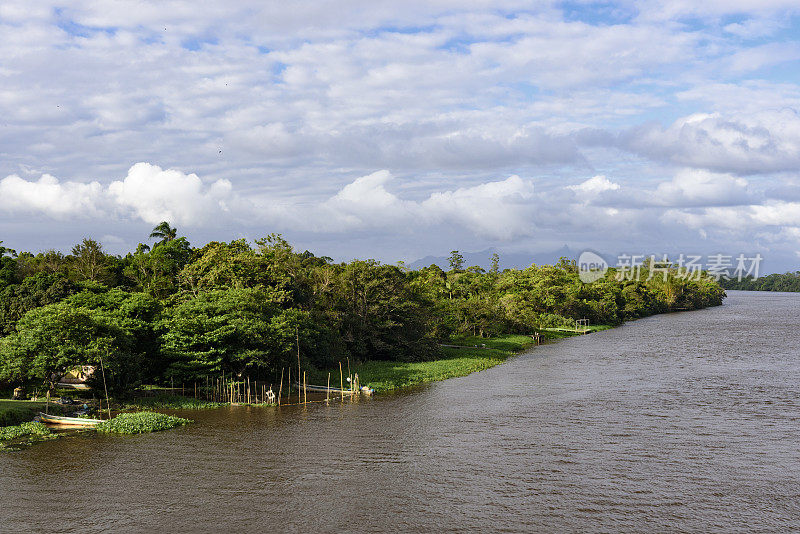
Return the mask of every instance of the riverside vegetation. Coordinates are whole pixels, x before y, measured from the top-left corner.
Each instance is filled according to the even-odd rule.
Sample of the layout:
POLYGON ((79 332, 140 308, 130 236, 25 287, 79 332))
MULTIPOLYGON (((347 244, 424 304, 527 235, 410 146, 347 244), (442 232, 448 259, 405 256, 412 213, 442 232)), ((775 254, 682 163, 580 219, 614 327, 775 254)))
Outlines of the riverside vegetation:
POLYGON ((800 271, 783 273, 782 275, 777 273, 757 278, 750 276, 744 277, 740 280, 736 279, 720 279, 720 285, 725 289, 755 291, 799 292, 800 292, 800 271))
POLYGON ((95 428, 98 432, 107 433, 136 434, 166 430, 185 425, 192 421, 187 419, 155 412, 137 412, 135 413, 123 413, 111 419, 99 423, 95 428))
MULTIPOLYGON (((166 222, 154 229, 152 246, 143 243, 125 256, 108 255, 97 242, 86 238, 66 255, 53 250, 36 254, 0 249, 0 389, 24 384, 31 391, 52 388, 64 372, 79 365, 98 365, 102 358, 109 393, 117 399, 132 399, 145 384, 203 383, 208 376, 245 377, 277 385, 282 370, 297 364, 297 346, 311 377, 318 381, 341 362, 350 361, 364 384, 384 390, 464 374, 494 365, 529 344, 532 332, 556 332, 574 328, 576 318, 587 318, 592 325, 617 325, 626 320, 674 310, 695 309, 721 304, 725 291, 705 273, 697 280, 685 280, 674 270, 651 277, 645 265, 638 280, 617 280, 613 268, 594 284, 581 284, 575 263, 564 258, 557 264, 500 270, 496 255, 490 269, 464 265, 461 255, 453 250, 448 271, 434 265, 416 270, 366 259, 341 263, 296 250, 278 234, 254 241, 212 242, 196 249, 166 222), (450 349, 441 344, 485 344, 487 349, 450 349)), ((94 375, 96 390, 103 391, 100 373, 94 375)))

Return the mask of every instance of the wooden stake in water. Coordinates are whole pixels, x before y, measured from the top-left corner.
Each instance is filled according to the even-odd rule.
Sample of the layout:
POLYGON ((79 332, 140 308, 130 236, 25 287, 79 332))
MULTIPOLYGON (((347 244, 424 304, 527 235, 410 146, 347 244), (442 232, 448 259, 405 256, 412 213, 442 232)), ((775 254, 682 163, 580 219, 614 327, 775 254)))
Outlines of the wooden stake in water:
POLYGON ((328 376, 328 380, 326 392, 326 403, 329 403, 330 391, 330 380, 331 374, 329 371, 328 376))
MULTIPOLYGON (((298 383, 300 380, 300 358, 299 335, 299 331, 297 325, 296 327, 296 344, 297 350, 298 372, 298 383)), ((300 403, 300 391, 298 387, 298 403, 300 403)))
POLYGON ((344 400, 344 396, 343 381, 343 377, 342 366, 341 362, 339 362, 340 370, 340 388, 342 392, 342 398, 341 396, 342 403, 344 400))
POLYGON ((278 406, 280 406, 281 400, 282 391, 283 377, 283 367, 281 371, 281 376, 279 389, 278 400, 278 406))
MULTIPOLYGON (((99 356, 100 361, 101 365, 101 369, 103 377, 103 381, 106 398, 108 411, 108 416, 110 420, 111 418, 111 412, 109 399, 107 389, 106 380, 103 361, 101 356, 99 356)), ((101 412, 102 410, 102 404, 101 406, 101 412)), ((49 392, 48 390, 48 394, 49 396, 49 392)))
POLYGON ((304 371, 303 374, 303 394, 304 404, 308 403, 307 402, 307 390, 306 392, 307 386, 306 375, 306 371, 304 371))

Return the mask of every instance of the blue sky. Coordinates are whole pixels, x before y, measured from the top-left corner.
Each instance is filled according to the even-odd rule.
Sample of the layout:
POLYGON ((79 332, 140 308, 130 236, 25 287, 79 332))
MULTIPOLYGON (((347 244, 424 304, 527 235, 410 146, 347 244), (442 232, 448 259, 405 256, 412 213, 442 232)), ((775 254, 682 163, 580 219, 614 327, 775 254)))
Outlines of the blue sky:
POLYGON ((800 13, 796 1, 622 2, 418 1, 326 2, 288 3, 119 2, 25 3, 11 0, 0 5, 0 240, 19 250, 67 249, 83 236, 93 236, 116 254, 134 248, 157 222, 168 218, 195 243, 281 232, 299 247, 341 259, 372 256, 387 262, 492 247, 511 253, 590 248, 612 254, 648 252, 761 253, 769 270, 797 269, 800 260, 800 13))

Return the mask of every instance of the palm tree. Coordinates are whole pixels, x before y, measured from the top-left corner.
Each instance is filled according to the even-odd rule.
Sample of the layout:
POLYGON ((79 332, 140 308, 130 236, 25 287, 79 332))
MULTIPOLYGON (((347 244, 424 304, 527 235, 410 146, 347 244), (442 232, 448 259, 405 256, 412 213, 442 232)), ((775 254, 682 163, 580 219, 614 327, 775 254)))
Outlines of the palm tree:
POLYGON ((170 226, 170 225, 167 221, 163 221, 154 228, 149 237, 151 238, 160 239, 159 244, 165 243, 175 239, 177 236, 177 229, 170 226))

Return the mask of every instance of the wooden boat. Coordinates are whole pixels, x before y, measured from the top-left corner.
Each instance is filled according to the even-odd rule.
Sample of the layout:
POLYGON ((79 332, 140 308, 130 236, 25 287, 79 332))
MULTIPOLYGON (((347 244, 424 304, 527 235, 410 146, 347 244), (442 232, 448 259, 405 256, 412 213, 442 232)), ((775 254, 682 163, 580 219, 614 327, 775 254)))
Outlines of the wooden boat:
POLYGON ((40 421, 43 423, 68 426, 81 427, 92 427, 103 421, 99 419, 90 419, 74 417, 68 417, 45 414, 40 412, 38 415, 40 421))

